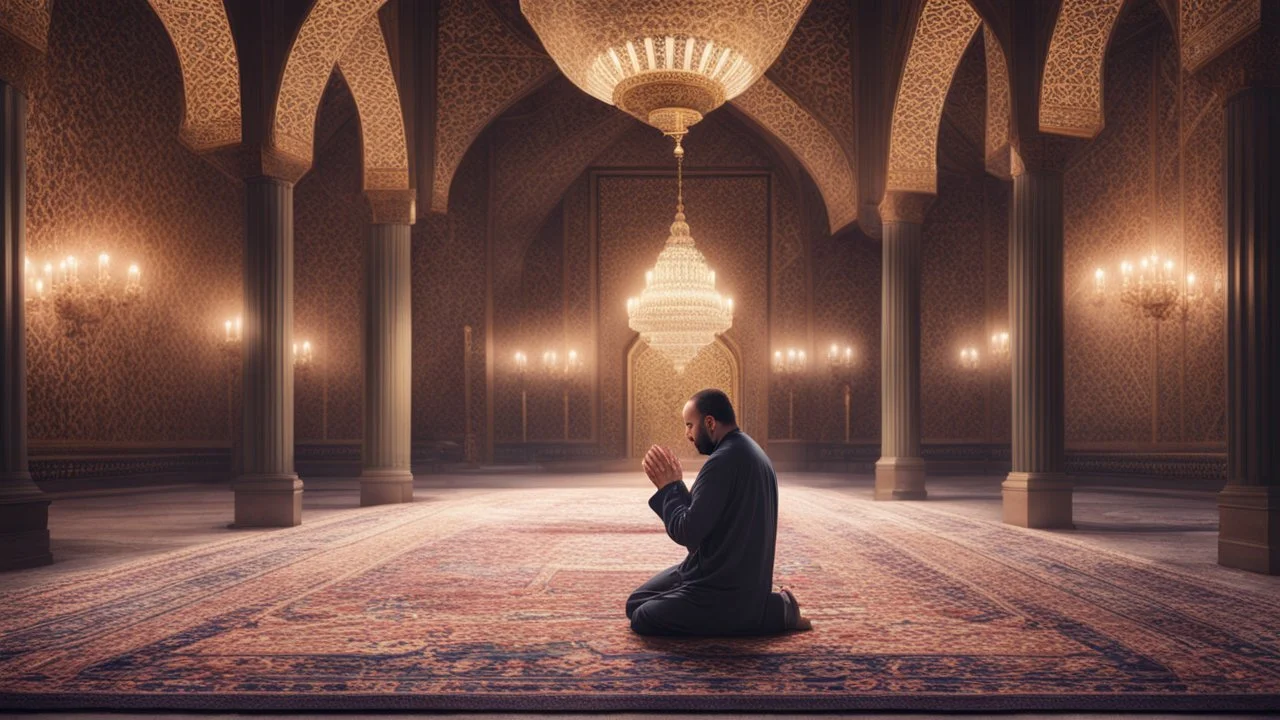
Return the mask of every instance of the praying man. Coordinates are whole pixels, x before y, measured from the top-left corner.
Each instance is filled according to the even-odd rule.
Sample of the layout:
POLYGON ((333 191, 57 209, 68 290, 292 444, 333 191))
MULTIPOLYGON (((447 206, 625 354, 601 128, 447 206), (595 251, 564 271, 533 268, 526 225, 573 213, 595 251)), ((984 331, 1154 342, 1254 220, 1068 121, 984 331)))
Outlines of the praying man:
POLYGON ((695 479, 692 491, 686 488, 680 461, 669 448, 650 447, 641 465, 656 489, 648 504, 662 519, 670 538, 689 551, 682 563, 660 572, 632 593, 625 606, 632 630, 641 635, 761 635, 813 628, 811 622, 802 615, 794 594, 786 586, 772 593, 772 581, 778 508, 777 480, 769 458, 754 440, 737 427, 734 409, 725 392, 708 388, 695 394, 683 408, 686 436, 700 454, 709 456, 695 479))

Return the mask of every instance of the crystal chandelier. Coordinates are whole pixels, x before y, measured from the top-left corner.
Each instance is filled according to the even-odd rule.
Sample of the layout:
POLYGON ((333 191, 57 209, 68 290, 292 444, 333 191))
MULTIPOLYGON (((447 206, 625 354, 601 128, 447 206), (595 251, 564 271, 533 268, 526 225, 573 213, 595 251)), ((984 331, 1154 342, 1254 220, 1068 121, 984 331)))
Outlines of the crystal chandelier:
POLYGON ((627 305, 629 327, 640 334, 642 340, 671 360, 678 374, 683 372, 685 367, 702 348, 715 340, 715 336, 728 330, 732 323, 733 300, 722 297, 715 287, 715 271, 708 268, 704 256, 696 247, 684 214, 682 187, 682 168, 684 152, 677 135, 675 153, 677 161, 677 206, 669 237, 654 267, 645 273, 645 286, 638 297, 628 298, 627 305))
POLYGON ((647 0, 520 0, 521 11, 563 73, 583 91, 630 114, 667 134, 681 134, 702 117, 747 89, 777 58, 808 4, 808 0, 647 0))

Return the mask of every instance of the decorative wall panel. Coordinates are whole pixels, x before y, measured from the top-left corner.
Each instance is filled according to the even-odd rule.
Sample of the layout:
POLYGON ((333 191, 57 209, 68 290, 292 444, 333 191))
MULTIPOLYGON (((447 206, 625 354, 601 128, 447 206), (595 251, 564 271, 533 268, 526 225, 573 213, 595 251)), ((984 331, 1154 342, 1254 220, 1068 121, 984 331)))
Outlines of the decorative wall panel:
POLYGON ((184 109, 181 74, 160 21, 144 2, 57 3, 52 13, 46 69, 31 89, 27 139, 27 253, 36 264, 75 255, 83 260, 86 276, 99 251, 110 252, 117 283, 130 261, 139 263, 145 295, 138 305, 108 319, 81 340, 68 339, 50 309, 32 309, 28 316, 29 436, 33 442, 62 441, 174 443, 195 441, 221 443, 228 439, 226 373, 219 347, 223 320, 240 311, 243 196, 237 185, 181 145, 175 133, 184 109))
MULTIPOLYGON (((813 252, 813 299, 814 351, 820 358, 831 343, 850 343, 858 353, 858 362, 853 374, 851 412, 851 436, 853 440, 878 442, 880 415, 880 321, 881 265, 880 244, 855 230, 835 236, 822 235, 815 237, 813 252)), ((841 443, 844 438, 843 396, 823 367, 816 375, 811 398, 803 407, 814 419, 814 439, 841 443)))
MULTIPOLYGON (((688 365, 682 375, 675 376, 669 359, 642 343, 628 355, 628 378, 631 444, 627 457, 642 458, 650 446, 655 444, 671 449, 677 456, 687 459, 699 457, 699 453, 687 438, 682 416, 683 406, 693 394, 705 388, 718 388, 726 393, 737 410, 743 401, 739 388, 738 362, 731 349, 720 339, 705 348, 688 365)), ((691 481, 694 473, 690 472, 686 480, 691 481)))

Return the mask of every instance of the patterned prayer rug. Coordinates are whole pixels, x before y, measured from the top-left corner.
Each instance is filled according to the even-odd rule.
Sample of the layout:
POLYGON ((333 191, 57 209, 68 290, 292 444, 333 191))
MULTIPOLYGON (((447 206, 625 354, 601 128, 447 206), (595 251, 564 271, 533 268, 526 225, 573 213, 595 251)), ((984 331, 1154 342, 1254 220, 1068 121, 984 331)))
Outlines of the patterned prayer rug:
POLYGON ((631 634, 623 605, 632 588, 683 557, 647 506, 644 489, 582 488, 490 491, 394 506, 350 510, 292 529, 255 533, 0 594, 0 707, 8 708, 587 710, 1280 710, 1280 599, 1243 592, 1145 560, 1096 549, 1068 537, 961 517, 928 503, 872 503, 826 489, 783 486, 775 581, 791 585, 816 626, 814 632, 741 639, 652 639, 631 634))

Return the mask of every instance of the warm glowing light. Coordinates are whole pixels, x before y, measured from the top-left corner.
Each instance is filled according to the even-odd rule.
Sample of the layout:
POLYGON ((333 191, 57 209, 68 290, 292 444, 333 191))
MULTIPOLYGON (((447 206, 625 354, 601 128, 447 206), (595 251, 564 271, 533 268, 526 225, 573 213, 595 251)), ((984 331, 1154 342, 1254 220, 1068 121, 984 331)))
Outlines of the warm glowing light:
POLYGON ((960 352, 960 362, 962 367, 967 370, 976 370, 979 365, 979 355, 976 347, 965 347, 960 352))

